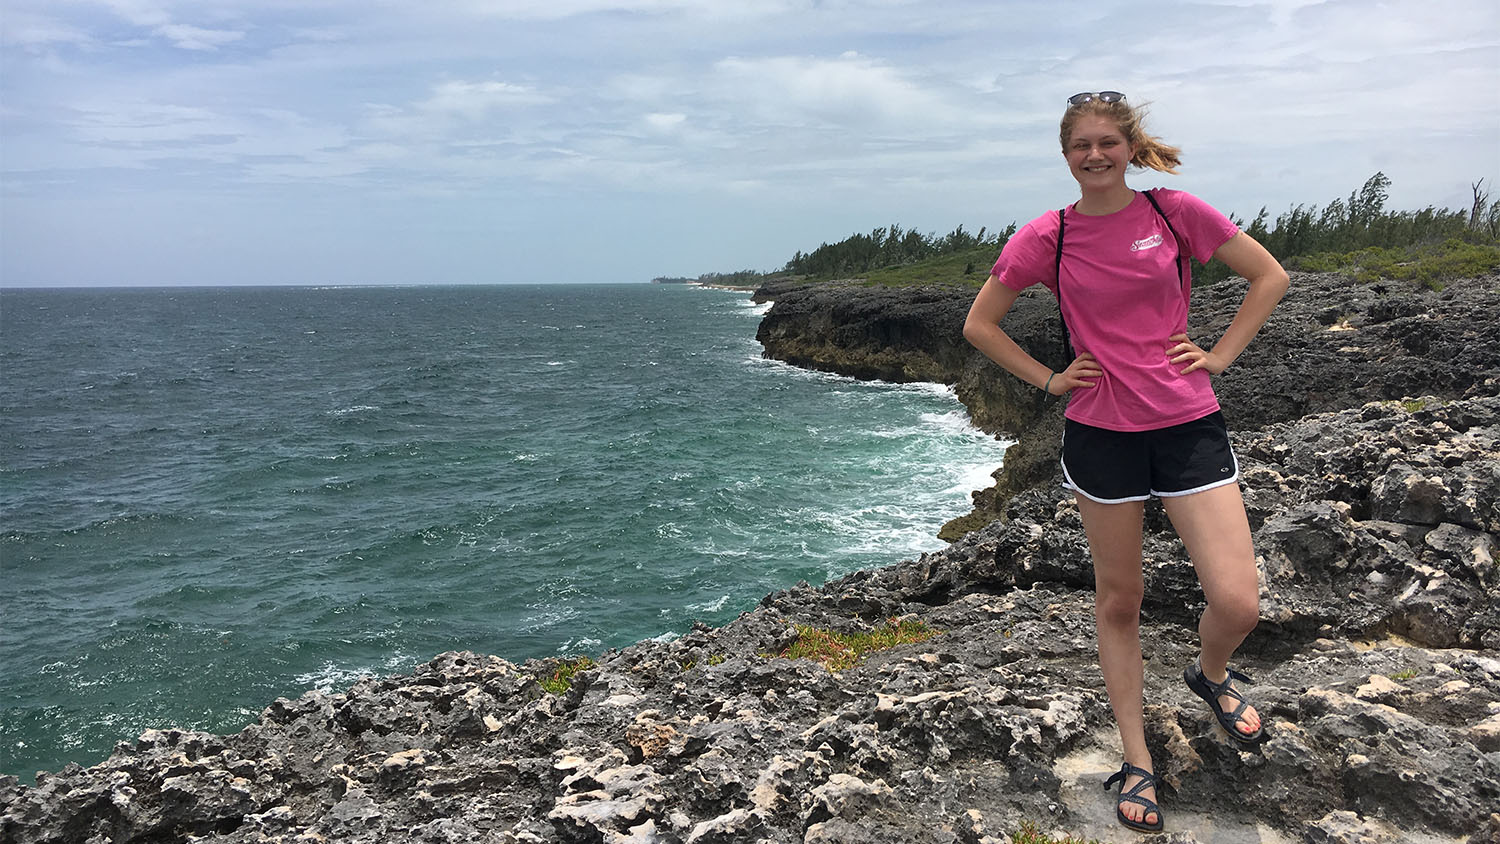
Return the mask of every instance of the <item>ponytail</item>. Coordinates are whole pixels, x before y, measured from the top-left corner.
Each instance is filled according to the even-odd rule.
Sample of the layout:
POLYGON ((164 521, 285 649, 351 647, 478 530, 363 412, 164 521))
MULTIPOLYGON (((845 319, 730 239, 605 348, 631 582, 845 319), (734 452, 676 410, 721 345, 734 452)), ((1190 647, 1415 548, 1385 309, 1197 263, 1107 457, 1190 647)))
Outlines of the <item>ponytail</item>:
POLYGON ((1134 165, 1175 175, 1181 163, 1181 148, 1165 144, 1161 139, 1141 132, 1142 140, 1139 145, 1131 145, 1135 152, 1131 161, 1134 165))

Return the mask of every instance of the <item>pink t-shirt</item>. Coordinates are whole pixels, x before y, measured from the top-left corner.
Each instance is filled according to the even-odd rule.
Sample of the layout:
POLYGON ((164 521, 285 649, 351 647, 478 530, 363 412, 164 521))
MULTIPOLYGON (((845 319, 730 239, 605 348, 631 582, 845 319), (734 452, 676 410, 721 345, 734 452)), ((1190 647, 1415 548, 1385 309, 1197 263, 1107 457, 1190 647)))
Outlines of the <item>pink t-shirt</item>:
MULTIPOLYGON (((1118 431, 1152 430, 1191 421, 1220 409, 1206 369, 1182 376, 1165 355, 1170 335, 1186 332, 1189 292, 1179 285, 1176 261, 1180 252, 1172 232, 1140 192, 1122 211, 1095 217, 1067 208, 1061 265, 1062 307, 1075 353, 1092 352, 1104 373, 1094 387, 1071 390, 1065 416, 1085 424, 1118 431)), ((1055 271, 1058 216, 1054 210, 1026 224, 1007 242, 992 271, 1002 284, 1019 291, 1039 282, 1057 294, 1055 271)), ((1240 231, 1236 225, 1208 204, 1186 192, 1159 189, 1152 192, 1190 253, 1203 262, 1240 231)))

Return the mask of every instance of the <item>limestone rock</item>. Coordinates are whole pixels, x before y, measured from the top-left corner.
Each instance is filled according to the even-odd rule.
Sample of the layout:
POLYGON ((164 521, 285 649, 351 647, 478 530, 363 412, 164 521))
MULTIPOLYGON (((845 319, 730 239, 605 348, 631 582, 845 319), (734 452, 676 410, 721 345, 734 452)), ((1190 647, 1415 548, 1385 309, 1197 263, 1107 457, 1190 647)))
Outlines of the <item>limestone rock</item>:
MULTIPOLYGON (((0 777, 0 840, 22 844, 65 842, 248 844, 275 842, 632 842, 997 842, 1028 820, 1047 830, 1115 840, 1111 798, 1096 785, 1118 765, 1118 742, 1098 669, 1093 629, 1092 573, 1077 507, 1053 485, 1059 407, 976 362, 956 334, 972 291, 912 293, 786 290, 763 327, 768 350, 786 343, 805 364, 900 380, 945 379, 992 430, 1025 431, 988 501, 992 516, 942 550, 817 586, 804 583, 774 593, 721 629, 698 625, 675 641, 647 641, 606 653, 560 697, 538 684, 554 663, 513 664, 495 656, 446 652, 400 676, 361 679, 346 690, 275 701, 236 736, 153 729, 93 767, 70 766, 27 785, 0 777), (879 652, 836 675, 813 661, 772 658, 805 624, 844 633, 867 632, 895 618, 920 622, 939 635, 879 652), (1096 815, 1069 808, 1058 760, 1084 759, 1096 815)), ((1193 659, 1202 596, 1192 567, 1159 506, 1147 507, 1143 551, 1146 591, 1142 628, 1149 744, 1163 781, 1164 842, 1197 840, 1172 826, 1174 814, 1207 816, 1295 841, 1371 844, 1409 840, 1500 841, 1500 618, 1495 535, 1500 522, 1500 366, 1476 327, 1496 324, 1495 278, 1452 285, 1441 294, 1338 283, 1326 276, 1297 277, 1292 296, 1241 361, 1216 383, 1231 419, 1261 576, 1261 623, 1236 658, 1269 737, 1253 749, 1233 743, 1180 678, 1193 659), (1360 337, 1326 331, 1325 310, 1349 315, 1360 337)), ((1194 292, 1210 332, 1231 319, 1243 281, 1194 292)), ((1022 298, 1017 334, 1043 345, 1056 325, 1051 300, 1022 298)))

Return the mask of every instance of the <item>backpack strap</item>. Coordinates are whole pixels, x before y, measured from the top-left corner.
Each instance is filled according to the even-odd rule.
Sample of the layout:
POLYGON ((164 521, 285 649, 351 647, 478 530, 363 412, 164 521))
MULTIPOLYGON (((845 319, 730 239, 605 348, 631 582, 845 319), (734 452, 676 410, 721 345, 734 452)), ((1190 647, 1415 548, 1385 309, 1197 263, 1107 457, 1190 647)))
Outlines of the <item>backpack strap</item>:
MULTIPOLYGON (((1065 225, 1065 208, 1057 211, 1059 224, 1057 238, 1055 264, 1056 294, 1059 306, 1059 321, 1061 328, 1061 341, 1062 359, 1065 363, 1070 363, 1072 358, 1069 333, 1065 319, 1062 314, 1062 297, 1060 267, 1061 263, 1065 225)), ((1175 262, 1179 279, 1179 286, 1187 296, 1187 282, 1184 263, 1191 258, 1183 247, 1183 243, 1170 220, 1161 207, 1152 190, 1142 191, 1171 233, 1178 248, 1178 256, 1175 262)))
POLYGON ((1064 230, 1065 226, 1065 208, 1057 210, 1059 225, 1057 236, 1055 267, 1056 288, 1055 293, 1059 306, 1059 317, 1061 358, 1065 367, 1071 362, 1070 337, 1062 311, 1062 297, 1060 267, 1062 255, 1064 230))
POLYGON ((1155 210, 1167 226, 1178 248, 1178 256, 1176 262, 1179 279, 1179 285, 1187 294, 1184 262, 1190 259, 1183 247, 1183 243, 1171 223, 1170 219, 1164 212, 1155 196, 1153 190, 1142 191, 1155 210))

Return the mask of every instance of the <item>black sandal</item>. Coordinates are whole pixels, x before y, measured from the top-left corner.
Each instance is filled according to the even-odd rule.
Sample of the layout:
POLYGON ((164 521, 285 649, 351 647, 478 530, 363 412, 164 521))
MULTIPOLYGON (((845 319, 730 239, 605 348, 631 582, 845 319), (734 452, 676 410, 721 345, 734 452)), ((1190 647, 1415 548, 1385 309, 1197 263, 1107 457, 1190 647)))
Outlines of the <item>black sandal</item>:
POLYGON ((1134 830, 1146 832, 1161 831, 1164 827, 1163 815, 1157 803, 1141 795, 1140 792, 1147 788, 1156 788, 1159 784, 1158 778, 1150 772, 1125 762, 1120 770, 1108 778, 1103 785, 1106 790, 1116 783, 1120 783, 1121 789, 1117 803, 1117 819, 1125 826, 1134 830), (1130 802, 1143 806, 1146 810, 1139 821, 1130 818, 1121 811, 1120 804, 1130 802), (1141 780, 1127 791, 1123 785, 1129 775, 1141 776, 1141 780), (1146 823, 1143 818, 1154 812, 1157 816, 1155 823, 1146 823))
POLYGON ((1244 695, 1232 685, 1236 679, 1246 683, 1253 682, 1249 677, 1231 668, 1227 669, 1226 679, 1220 683, 1210 682, 1202 672, 1200 662, 1196 662, 1184 670, 1184 679, 1189 688, 1211 707, 1220 725, 1240 743, 1254 744, 1264 740, 1264 726, 1263 722, 1252 734, 1239 729, 1242 714, 1250 705, 1244 695), (1239 702, 1232 711, 1227 714, 1217 700, 1221 696, 1229 696, 1239 702))

